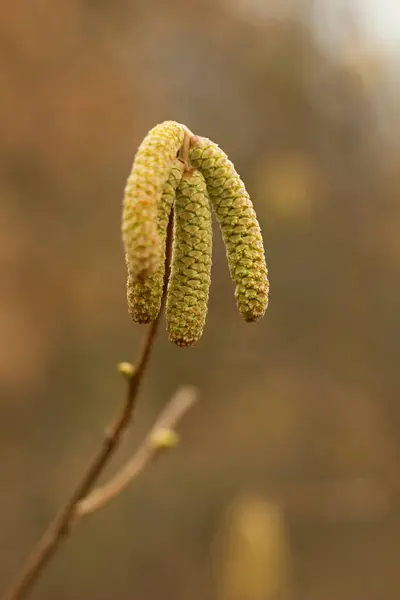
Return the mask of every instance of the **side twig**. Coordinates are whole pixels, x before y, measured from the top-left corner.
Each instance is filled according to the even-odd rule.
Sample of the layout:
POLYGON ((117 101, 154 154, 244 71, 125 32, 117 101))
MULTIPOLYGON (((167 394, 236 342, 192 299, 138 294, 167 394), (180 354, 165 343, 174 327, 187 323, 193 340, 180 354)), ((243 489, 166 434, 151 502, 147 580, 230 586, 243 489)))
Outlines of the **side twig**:
POLYGON ((49 526, 33 550, 15 581, 3 595, 2 600, 21 600, 26 597, 33 587, 40 575, 56 552, 62 542, 68 535, 76 515, 76 510, 80 501, 88 495, 112 457, 131 421, 136 404, 138 394, 150 357, 159 326, 160 317, 165 301, 171 255, 172 237, 172 216, 168 225, 167 238, 166 265, 162 306, 158 318, 149 326, 136 368, 128 379, 128 384, 125 402, 114 424, 109 428, 100 448, 92 460, 76 488, 64 506, 54 520, 49 526))
POLYGON ((196 400, 197 394, 196 388, 189 386, 184 386, 178 390, 159 416, 144 440, 135 453, 123 466, 108 483, 94 490, 85 498, 79 502, 76 512, 77 517, 81 517, 100 509, 108 502, 119 495, 128 485, 135 481, 140 474, 164 451, 172 447, 177 443, 178 439, 174 430, 179 421, 192 406, 196 400))

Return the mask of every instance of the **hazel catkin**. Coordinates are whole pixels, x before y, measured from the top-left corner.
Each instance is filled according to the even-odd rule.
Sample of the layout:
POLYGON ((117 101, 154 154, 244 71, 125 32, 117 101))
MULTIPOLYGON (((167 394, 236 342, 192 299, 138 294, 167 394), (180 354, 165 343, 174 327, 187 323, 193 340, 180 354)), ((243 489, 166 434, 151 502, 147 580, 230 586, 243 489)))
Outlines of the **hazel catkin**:
POLYGON ((181 148, 185 132, 185 127, 173 121, 166 121, 152 128, 139 146, 125 189, 123 204, 122 225, 122 235, 129 272, 133 281, 145 280, 148 276, 156 272, 162 261, 162 255, 161 242, 158 227, 158 214, 163 187, 167 181, 172 164, 181 148))
POLYGON ((200 170, 204 176, 207 184, 208 193, 217 218, 226 248, 228 263, 232 279, 236 285, 235 296, 238 308, 245 321, 252 322, 259 320, 264 314, 268 305, 269 282, 262 237, 259 224, 252 203, 244 185, 234 166, 225 153, 213 142, 205 137, 192 136, 189 155, 192 166, 200 170))
POLYGON ((211 213, 205 180, 198 170, 190 169, 184 173, 176 192, 174 212, 174 232, 171 271, 167 294, 166 316, 169 339, 179 346, 190 346, 200 339, 204 327, 207 311, 210 283, 212 240, 211 213))
POLYGON ((173 163, 168 180, 164 186, 158 213, 157 227, 161 245, 161 261, 156 271, 143 281, 135 281, 131 275, 129 269, 129 265, 127 260, 128 271, 127 292, 128 310, 133 320, 138 323, 144 324, 155 320, 160 310, 163 291, 165 270, 166 240, 168 223, 175 196, 176 188, 181 180, 184 169, 184 164, 178 158, 173 163))

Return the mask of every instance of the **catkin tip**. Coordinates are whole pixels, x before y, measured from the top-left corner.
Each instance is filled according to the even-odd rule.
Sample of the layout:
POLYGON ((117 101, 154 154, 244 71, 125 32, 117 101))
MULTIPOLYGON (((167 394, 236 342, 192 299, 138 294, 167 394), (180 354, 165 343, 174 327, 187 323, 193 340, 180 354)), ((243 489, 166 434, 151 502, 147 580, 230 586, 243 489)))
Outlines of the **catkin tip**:
POLYGON ((186 348, 192 346, 197 342, 199 338, 184 339, 179 337, 176 337, 172 335, 169 335, 168 339, 177 346, 181 348, 186 348))

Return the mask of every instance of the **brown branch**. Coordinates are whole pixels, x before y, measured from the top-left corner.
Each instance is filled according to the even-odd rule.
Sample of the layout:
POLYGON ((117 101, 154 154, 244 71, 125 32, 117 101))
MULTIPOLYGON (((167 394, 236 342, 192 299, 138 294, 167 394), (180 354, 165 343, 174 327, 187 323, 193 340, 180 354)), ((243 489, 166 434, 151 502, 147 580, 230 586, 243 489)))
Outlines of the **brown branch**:
POLYGON ((160 312, 156 320, 149 326, 135 371, 128 379, 128 384, 125 402, 115 422, 109 429, 99 450, 92 460, 76 488, 64 506, 54 520, 49 526, 33 550, 15 581, 3 595, 1 600, 21 600, 26 597, 33 587, 40 575, 56 552, 61 543, 68 535, 76 515, 76 509, 79 503, 90 492, 112 457, 131 421, 138 394, 149 360, 158 329, 163 307, 165 303, 166 291, 169 274, 172 240, 172 214, 167 229, 167 241, 166 264, 162 305, 160 312))
POLYGON ((116 497, 131 483, 164 451, 174 446, 177 440, 174 430, 177 424, 184 415, 193 405, 196 400, 197 394, 196 389, 190 386, 186 386, 179 389, 164 409, 142 443, 134 454, 107 484, 94 490, 85 498, 79 502, 76 512, 77 517, 82 517, 99 509, 112 499, 116 497))

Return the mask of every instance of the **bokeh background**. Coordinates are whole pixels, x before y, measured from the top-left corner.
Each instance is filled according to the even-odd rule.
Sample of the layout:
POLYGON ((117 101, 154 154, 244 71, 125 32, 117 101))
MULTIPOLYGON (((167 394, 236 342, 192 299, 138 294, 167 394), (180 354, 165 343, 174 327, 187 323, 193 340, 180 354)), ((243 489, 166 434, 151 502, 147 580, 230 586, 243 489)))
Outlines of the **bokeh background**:
POLYGON ((171 118, 216 141, 229 154, 246 183, 258 213, 268 254, 272 296, 266 318, 257 325, 244 324, 237 313, 223 247, 216 229, 212 288, 207 326, 200 344, 187 351, 171 346, 162 328, 142 392, 132 433, 108 472, 113 472, 143 436, 156 415, 180 384, 195 384, 202 399, 181 426, 182 443, 113 503, 79 525, 40 581, 32 599, 250 600, 294 599, 305 600, 395 600, 400 596, 399 405, 400 279, 400 81, 400 9, 396 1, 272 0, 67 0, 17 0, 1 7, 0 23, 0 589, 4 588, 77 480, 122 401, 125 386, 115 368, 117 361, 133 359, 145 332, 128 317, 125 296, 125 268, 119 230, 122 193, 135 151, 149 127, 171 118), (284 562, 283 575, 273 591, 265 576, 274 560, 284 562), (264 542, 275 537, 280 539, 269 550, 264 542))

